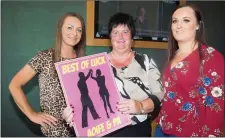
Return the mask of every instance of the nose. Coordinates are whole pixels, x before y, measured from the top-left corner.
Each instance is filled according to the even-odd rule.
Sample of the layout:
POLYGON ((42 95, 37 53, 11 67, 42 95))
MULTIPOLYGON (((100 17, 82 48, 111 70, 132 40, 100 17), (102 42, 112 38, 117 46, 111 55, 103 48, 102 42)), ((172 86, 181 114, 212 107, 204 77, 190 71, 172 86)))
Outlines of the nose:
POLYGON ((177 24, 177 28, 181 28, 182 26, 182 22, 179 21, 177 24))
POLYGON ((75 36, 77 36, 77 31, 75 29, 73 32, 74 37, 75 36))
POLYGON ((77 31, 75 30, 71 32, 70 35, 72 37, 73 37, 77 36, 77 31))
POLYGON ((120 32, 119 34, 119 38, 123 38, 123 32, 120 32))

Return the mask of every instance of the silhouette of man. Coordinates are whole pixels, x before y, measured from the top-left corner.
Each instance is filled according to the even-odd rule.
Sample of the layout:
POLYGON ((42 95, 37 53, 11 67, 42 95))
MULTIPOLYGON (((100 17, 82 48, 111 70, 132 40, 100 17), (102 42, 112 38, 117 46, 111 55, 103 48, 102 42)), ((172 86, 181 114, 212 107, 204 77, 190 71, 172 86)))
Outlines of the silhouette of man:
POLYGON ((87 75, 86 77, 85 74, 83 72, 79 72, 79 74, 78 74, 80 78, 77 84, 78 88, 79 88, 81 95, 81 101, 83 109, 82 112, 82 128, 83 128, 88 126, 87 111, 88 107, 94 120, 98 119, 100 118, 95 109, 92 101, 88 93, 89 93, 88 90, 86 82, 87 79, 89 78, 92 71, 93 70, 89 70, 88 74, 87 75))
POLYGON ((105 80, 105 76, 103 75, 101 75, 101 71, 102 70, 98 69, 96 71, 96 77, 93 77, 92 71, 91 74, 91 78, 95 80, 97 82, 99 89, 99 93, 104 103, 104 106, 108 119, 109 117, 107 110, 107 104, 109 108, 111 113, 114 113, 111 107, 109 100, 109 93, 107 87, 106 89, 105 80))

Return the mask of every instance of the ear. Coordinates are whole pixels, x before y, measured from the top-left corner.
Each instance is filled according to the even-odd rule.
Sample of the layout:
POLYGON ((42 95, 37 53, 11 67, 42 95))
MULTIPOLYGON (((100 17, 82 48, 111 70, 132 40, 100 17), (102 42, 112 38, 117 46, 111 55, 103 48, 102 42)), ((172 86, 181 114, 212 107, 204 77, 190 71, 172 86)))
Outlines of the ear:
POLYGON ((196 28, 196 30, 199 30, 199 24, 196 28))

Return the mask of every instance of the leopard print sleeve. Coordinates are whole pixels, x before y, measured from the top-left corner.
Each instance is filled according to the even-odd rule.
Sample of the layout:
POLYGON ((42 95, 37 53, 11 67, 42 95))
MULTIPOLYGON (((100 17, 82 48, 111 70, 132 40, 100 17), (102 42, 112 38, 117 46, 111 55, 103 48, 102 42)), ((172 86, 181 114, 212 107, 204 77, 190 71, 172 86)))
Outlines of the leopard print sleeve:
POLYGON ((36 73, 41 73, 42 72, 42 68, 44 64, 44 61, 46 53, 45 51, 40 51, 30 60, 29 60, 27 64, 33 69, 34 69, 36 73))

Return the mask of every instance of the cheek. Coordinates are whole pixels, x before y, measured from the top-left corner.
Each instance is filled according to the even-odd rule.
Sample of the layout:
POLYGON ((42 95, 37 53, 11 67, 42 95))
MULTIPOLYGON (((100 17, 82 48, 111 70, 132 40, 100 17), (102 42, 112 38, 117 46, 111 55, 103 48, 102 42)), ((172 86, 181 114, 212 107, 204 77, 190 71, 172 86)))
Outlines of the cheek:
POLYGON ((175 32, 176 28, 175 25, 171 25, 171 28, 172 32, 175 32))
POLYGON ((190 31, 187 31, 190 33, 188 34, 195 35, 196 33, 196 26, 191 26, 186 29, 190 31))
POLYGON ((82 37, 82 33, 78 33, 77 37, 78 36, 80 39, 82 37))
POLYGON ((62 39, 65 40, 67 39, 67 37, 65 33, 62 33, 62 39))
POLYGON ((111 37, 111 43, 115 43, 117 40, 117 38, 115 37, 111 37))

